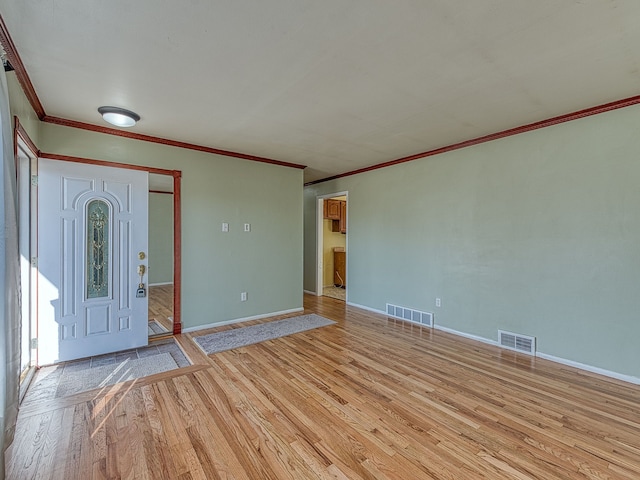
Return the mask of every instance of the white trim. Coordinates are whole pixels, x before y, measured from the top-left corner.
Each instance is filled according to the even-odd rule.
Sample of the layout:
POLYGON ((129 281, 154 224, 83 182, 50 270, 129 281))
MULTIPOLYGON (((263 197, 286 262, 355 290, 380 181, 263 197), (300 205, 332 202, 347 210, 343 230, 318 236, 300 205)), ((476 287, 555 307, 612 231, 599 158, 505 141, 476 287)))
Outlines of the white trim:
POLYGON ((316 296, 318 296, 316 292, 315 291, 303 290, 304 293, 316 296))
POLYGON ((355 307, 375 313, 381 314, 385 316, 388 316, 385 311, 376 309, 362 305, 350 302, 346 302, 347 305, 355 307))
POLYGON ((194 327, 184 328, 182 329, 182 333, 192 332, 212 328, 248 321, 261 319, 269 317, 304 311, 303 307, 264 314, 247 317, 239 318, 231 320, 207 324, 194 327))
MULTIPOLYGON (((347 223, 349 219, 349 206, 348 191, 343 191, 326 194, 316 196, 316 283, 316 296, 322 296, 322 288, 318 288, 324 284, 324 244, 324 215, 323 208, 325 200, 336 197, 345 196, 347 204, 347 223)), ((345 240, 345 249, 348 253, 349 233, 348 224, 347 227, 347 232, 345 240)), ((345 265, 345 270, 346 278, 349 279, 348 268, 348 256, 347 258, 347 265, 345 265)), ((348 299, 348 290, 346 295, 348 299)))
POLYGON ((174 282, 172 280, 171 282, 167 282, 151 283, 147 286, 158 286, 169 285, 173 285, 174 282))
POLYGON ((323 244, 324 240, 323 225, 324 215, 323 211, 324 203, 324 198, 320 197, 316 197, 316 239, 315 272, 315 287, 317 296, 322 296, 322 289, 324 273, 324 263, 323 252, 324 246, 323 244))
POLYGON ((26 352, 20 353, 20 365, 21 371, 27 366, 31 369, 20 384, 19 403, 23 400, 26 391, 33 377, 37 360, 37 349, 31 349, 31 340, 36 338, 37 326, 37 272, 37 187, 38 161, 37 152, 32 150, 23 137, 21 132, 17 132, 16 138, 17 142, 17 173, 16 193, 18 200, 18 215, 17 219, 19 231, 18 248, 21 256, 26 254, 28 265, 24 265, 21 257, 19 271, 21 282, 20 286, 22 303, 19 309, 21 311, 20 328, 22 335, 27 333, 29 358, 28 365, 23 364, 22 360, 26 352), (26 180, 28 187, 22 190, 25 185, 21 184, 21 180, 26 180), (26 233, 27 245, 22 244, 26 233), (28 327, 28 333, 25 330, 25 323, 28 327), (25 173, 27 178, 21 178, 25 173), (26 196, 26 203, 22 195, 26 196), (26 247, 27 253, 22 249, 26 247), (21 230, 25 226, 25 231, 21 230))
POLYGON ((640 378, 612 371, 570 360, 539 352, 537 352, 537 357, 583 370, 620 380, 633 384, 640 385, 640 378))
POLYGON ((21 404, 28 389, 32 381, 35 376, 36 368, 35 366, 31 366, 22 382, 20 382, 19 391, 19 403, 21 404))
MULTIPOLYGON (((466 333, 462 332, 449 328, 439 325, 435 324, 435 317, 434 320, 434 328, 438 330, 458 336, 477 341, 494 346, 504 348, 499 345, 498 342, 493 340, 471 334, 466 333)), ((523 351, 518 353, 524 353, 523 351)))
POLYGON ((640 385, 640 378, 623 374, 593 366, 543 353, 538 351, 533 355, 517 350, 509 349, 501 345, 496 341, 473 335, 461 332, 434 324, 434 328, 448 333, 484 343, 526 355, 533 356, 554 362, 583 370, 589 372, 598 374, 633 384, 640 385))
POLYGON ((348 198, 348 191, 340 191, 340 192, 318 195, 315 197, 318 199, 330 199, 336 197, 347 196, 348 198))

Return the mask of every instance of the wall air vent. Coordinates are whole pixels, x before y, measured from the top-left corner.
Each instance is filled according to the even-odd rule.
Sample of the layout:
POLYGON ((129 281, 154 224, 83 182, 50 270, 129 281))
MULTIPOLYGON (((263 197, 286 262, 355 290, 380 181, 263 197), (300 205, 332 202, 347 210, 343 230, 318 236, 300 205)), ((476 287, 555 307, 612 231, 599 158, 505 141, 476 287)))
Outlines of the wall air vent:
POLYGON ((414 309, 398 306, 387 303, 386 306, 386 311, 387 315, 393 317, 419 324, 424 326, 433 327, 433 313, 419 311, 414 309))
POLYGON ((536 348, 535 345, 535 337, 527 336, 519 334, 498 330, 499 344, 502 347, 531 355, 535 355, 536 348))

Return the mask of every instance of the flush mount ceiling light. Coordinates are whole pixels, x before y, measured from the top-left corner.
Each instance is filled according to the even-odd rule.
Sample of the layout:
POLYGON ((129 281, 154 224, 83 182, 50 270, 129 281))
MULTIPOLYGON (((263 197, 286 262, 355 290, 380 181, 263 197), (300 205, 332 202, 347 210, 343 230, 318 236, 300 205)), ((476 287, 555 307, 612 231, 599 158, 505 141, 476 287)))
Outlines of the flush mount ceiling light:
POLYGON ((122 108, 109 106, 102 106, 98 108, 98 112, 103 116, 104 120, 113 125, 120 127, 130 127, 135 125, 140 119, 139 115, 131 111, 122 108))

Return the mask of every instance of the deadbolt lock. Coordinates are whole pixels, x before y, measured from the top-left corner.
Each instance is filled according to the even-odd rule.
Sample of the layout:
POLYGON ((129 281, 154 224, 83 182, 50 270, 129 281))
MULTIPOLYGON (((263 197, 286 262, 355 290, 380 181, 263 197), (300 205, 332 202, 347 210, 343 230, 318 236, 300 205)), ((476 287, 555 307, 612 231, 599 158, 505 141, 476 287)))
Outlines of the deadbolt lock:
POLYGON ((146 257, 146 256, 145 252, 141 251, 138 254, 138 256, 140 260, 144 260, 146 257))

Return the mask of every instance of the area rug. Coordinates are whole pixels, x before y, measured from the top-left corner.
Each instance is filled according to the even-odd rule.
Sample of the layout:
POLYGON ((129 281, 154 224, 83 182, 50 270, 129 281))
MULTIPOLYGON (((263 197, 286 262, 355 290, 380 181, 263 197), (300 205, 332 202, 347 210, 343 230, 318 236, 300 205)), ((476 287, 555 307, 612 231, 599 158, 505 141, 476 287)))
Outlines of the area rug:
POLYGON ((220 332, 198 336, 193 339, 206 355, 210 354, 233 349, 313 329, 334 324, 335 322, 315 314, 309 314, 289 318, 250 326, 237 328, 220 332))
POLYGON ((169 331, 157 321, 155 319, 148 322, 148 334, 149 336, 161 334, 168 333, 169 331))
POLYGON ((56 391, 56 397, 63 397, 98 388, 179 368, 170 353, 162 353, 144 358, 127 359, 115 364, 79 369, 64 369, 56 391))

